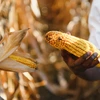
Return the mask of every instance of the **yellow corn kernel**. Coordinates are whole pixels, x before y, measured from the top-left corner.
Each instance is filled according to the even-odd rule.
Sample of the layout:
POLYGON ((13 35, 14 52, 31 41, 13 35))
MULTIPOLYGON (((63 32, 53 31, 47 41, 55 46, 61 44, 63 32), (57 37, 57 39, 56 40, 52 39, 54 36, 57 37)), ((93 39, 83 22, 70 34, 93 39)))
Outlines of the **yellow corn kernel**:
MULTIPOLYGON (((52 46, 58 49, 62 50, 63 49, 74 55, 78 57, 80 57, 87 52, 90 51, 93 53, 96 52, 98 53, 98 58, 100 56, 100 52, 93 44, 86 40, 76 37, 66 33, 64 33, 57 31, 49 31, 45 36, 46 41, 52 46)), ((100 64, 97 65, 100 66, 100 64)))
POLYGON ((36 62, 31 60, 31 59, 26 58, 14 55, 11 55, 8 57, 16 61, 26 65, 32 68, 33 68, 37 69, 36 62))

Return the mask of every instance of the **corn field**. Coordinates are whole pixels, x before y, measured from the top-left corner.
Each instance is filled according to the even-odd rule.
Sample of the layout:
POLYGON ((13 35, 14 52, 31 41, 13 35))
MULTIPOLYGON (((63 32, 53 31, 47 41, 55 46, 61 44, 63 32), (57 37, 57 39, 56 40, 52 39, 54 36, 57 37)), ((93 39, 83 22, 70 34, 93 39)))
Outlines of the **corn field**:
POLYGON ((81 38, 88 39, 89 34, 88 25, 88 17, 92 1, 93 0, 0 0, 0 40, 4 37, 5 33, 19 30, 27 28, 30 28, 27 33, 20 45, 19 49, 18 47, 19 52, 26 52, 30 54, 37 62, 38 69, 31 73, 27 72, 21 73, 19 72, 15 72, 0 70, 0 96, 5 100, 100 100, 100 90, 99 86, 100 82, 99 81, 91 82, 86 81, 76 76, 70 71, 68 67, 63 60, 61 56, 60 51, 52 47, 48 44, 47 43, 44 38, 45 33, 51 30, 56 30, 64 32, 71 32, 73 36, 74 35, 81 38))

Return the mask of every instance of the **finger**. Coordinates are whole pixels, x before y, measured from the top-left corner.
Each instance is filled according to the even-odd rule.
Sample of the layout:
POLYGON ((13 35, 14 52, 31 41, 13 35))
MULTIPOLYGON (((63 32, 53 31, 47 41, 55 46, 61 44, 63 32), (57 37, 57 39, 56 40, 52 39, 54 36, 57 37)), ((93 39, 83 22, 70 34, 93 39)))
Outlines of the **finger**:
POLYGON ((68 52, 65 50, 61 50, 61 54, 63 58, 64 58, 68 56, 68 52))
POLYGON ((91 52, 88 52, 82 56, 74 62, 74 66, 76 66, 80 65, 84 62, 85 62, 87 58, 91 55, 91 52))
POLYGON ((97 58, 98 52, 97 54, 96 52, 92 54, 87 60, 87 61, 82 64, 85 68, 90 68, 94 65, 91 64, 94 63, 94 64, 98 62, 97 61, 93 61, 97 58))
POLYGON ((98 58, 97 59, 93 61, 91 67, 94 67, 95 66, 99 63, 98 58))

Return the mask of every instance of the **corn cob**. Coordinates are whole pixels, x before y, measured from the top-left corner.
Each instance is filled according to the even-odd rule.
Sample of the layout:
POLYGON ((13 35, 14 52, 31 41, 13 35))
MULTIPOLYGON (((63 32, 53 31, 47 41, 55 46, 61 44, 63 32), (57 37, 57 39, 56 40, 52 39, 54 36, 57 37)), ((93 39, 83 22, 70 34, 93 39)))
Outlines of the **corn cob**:
MULTIPOLYGON (((76 37, 66 33, 64 33, 57 31, 49 31, 45 36, 46 41, 52 46, 58 49, 62 50, 63 49, 76 56, 76 57, 80 57, 87 52, 90 51, 93 53, 96 52, 98 53, 98 58, 100 56, 100 52, 93 44, 86 40, 76 37)), ((100 64, 99 64, 96 66, 100 67, 100 64)))
POLYGON ((33 68, 37 69, 36 62, 30 59, 19 56, 14 55, 10 55, 9 58, 11 58, 11 59, 21 63, 26 65, 32 68, 33 68))

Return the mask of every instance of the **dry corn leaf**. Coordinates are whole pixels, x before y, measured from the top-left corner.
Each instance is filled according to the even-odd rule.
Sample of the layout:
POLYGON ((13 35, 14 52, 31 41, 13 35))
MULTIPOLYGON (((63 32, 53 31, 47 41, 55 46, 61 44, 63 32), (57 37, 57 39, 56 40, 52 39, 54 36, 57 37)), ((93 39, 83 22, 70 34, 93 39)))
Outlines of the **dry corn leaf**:
POLYGON ((16 49, 17 49, 25 35, 27 30, 28 30, 28 28, 23 30, 12 32, 5 34, 4 38, 2 39, 0 43, 1 43, 0 52, 0 69, 5 70, 15 71, 19 72, 23 72, 27 71, 32 72, 34 71, 34 68, 36 68, 36 64, 34 60, 24 57, 19 56, 14 54, 12 56, 13 51, 14 53, 16 49))

